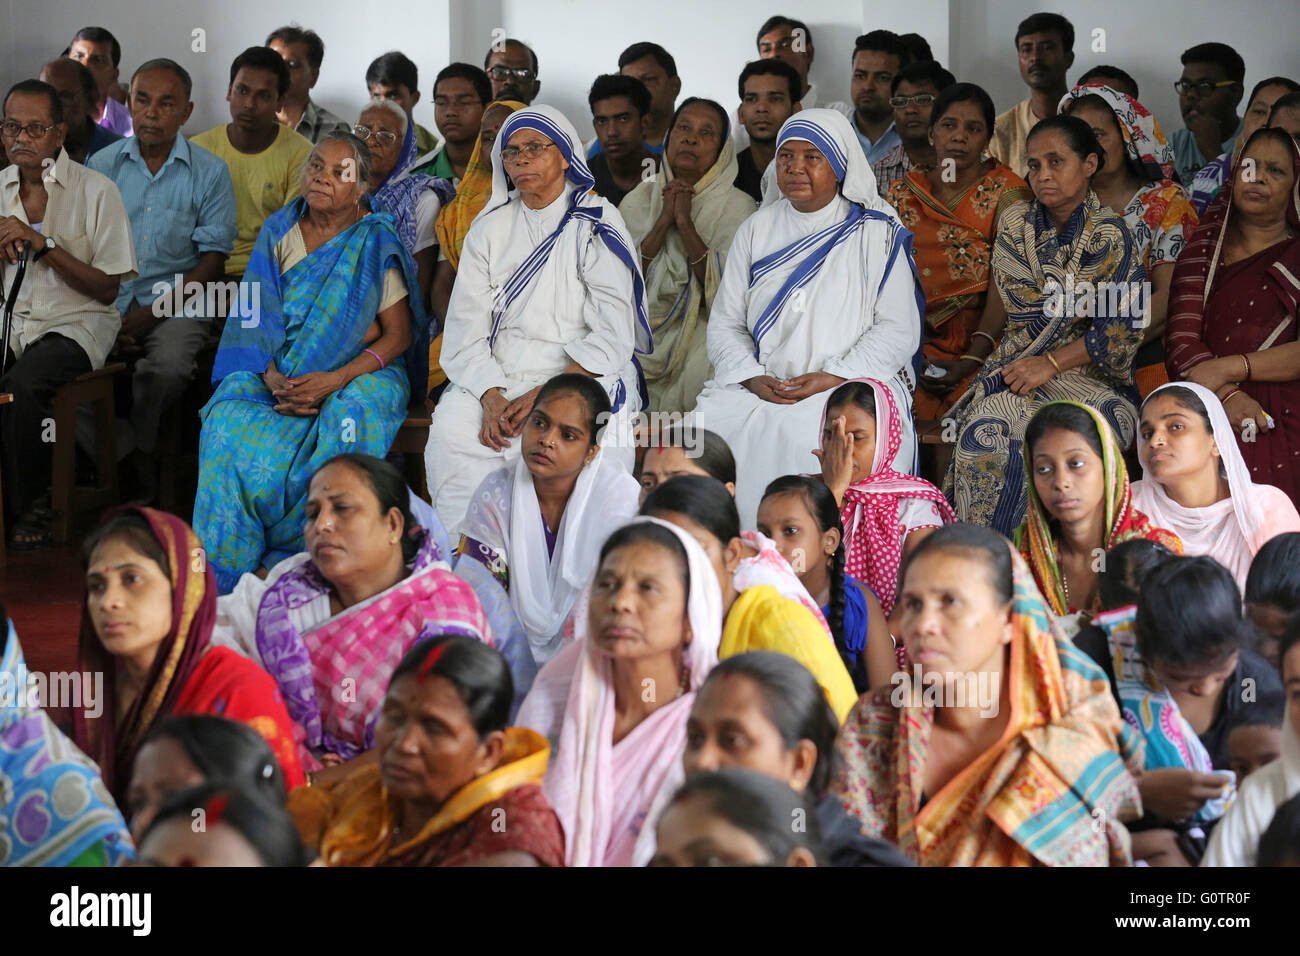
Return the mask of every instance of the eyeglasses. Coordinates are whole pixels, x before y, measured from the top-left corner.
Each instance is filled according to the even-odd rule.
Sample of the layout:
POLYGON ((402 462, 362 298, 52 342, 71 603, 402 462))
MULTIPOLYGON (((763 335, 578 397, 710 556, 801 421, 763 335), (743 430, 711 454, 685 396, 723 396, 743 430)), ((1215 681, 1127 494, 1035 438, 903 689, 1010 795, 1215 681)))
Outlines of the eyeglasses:
POLYGON ((364 142, 368 142, 373 138, 376 142, 386 145, 390 145, 396 141, 398 134, 394 132, 386 130, 372 130, 366 127, 358 125, 352 128, 352 133, 364 142))
POLYGON ((1213 82, 1206 80, 1194 82, 1179 80, 1174 83, 1174 88, 1180 96, 1194 91, 1202 97, 1210 95, 1216 89, 1233 85, 1238 81, 1228 80, 1213 82))
POLYGON ((487 71, 490 77, 493 79, 501 81, 513 78, 520 81, 528 81, 534 78, 533 70, 526 68, 513 69, 503 66, 495 66, 487 71))
POLYGON ((12 121, 6 121, 0 125, 0 131, 6 138, 17 139, 20 133, 25 131, 29 137, 34 140, 39 139, 55 128, 57 124, 53 125, 46 125, 34 122, 28 124, 24 126, 12 121))
POLYGON ((918 106, 924 106, 932 104, 936 98, 933 94, 917 94, 910 96, 892 96, 889 101, 890 106, 895 109, 901 109, 910 104, 914 104, 918 106))
POLYGON ((522 154, 530 160, 538 159, 544 150, 555 147, 555 143, 531 143, 521 147, 508 146, 501 150, 501 157, 504 162, 509 163, 516 162, 522 154))

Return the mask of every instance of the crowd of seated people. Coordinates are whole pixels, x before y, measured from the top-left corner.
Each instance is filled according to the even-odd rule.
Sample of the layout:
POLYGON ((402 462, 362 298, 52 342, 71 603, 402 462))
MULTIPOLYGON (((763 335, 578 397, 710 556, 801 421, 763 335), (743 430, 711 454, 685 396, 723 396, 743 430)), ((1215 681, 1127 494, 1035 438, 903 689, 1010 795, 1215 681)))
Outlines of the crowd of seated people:
MULTIPOLYGON (((326 62, 323 38, 292 23, 230 62, 227 123, 186 136, 194 105, 218 100, 162 49, 126 76, 114 35, 94 26, 4 95, 0 132, 0 266, 13 313, 0 354, 0 456, 8 548, 47 549, 60 523, 50 443, 99 441, 86 410, 74 435, 50 433, 58 389, 112 361, 126 363, 114 435, 128 490, 84 538, 79 669, 105 675, 103 708, 72 707, 65 727, 32 702, 0 712, 0 865, 495 866, 1300 865, 1300 406, 1300 85, 1284 75, 1261 79, 1247 97, 1243 56, 1219 41, 1184 50, 1175 86, 1183 125, 1167 135, 1122 64, 1073 73, 1075 29, 1061 14, 1033 13, 1012 37, 1027 98, 1011 106, 936 62, 922 36, 866 31, 839 69, 851 99, 833 103, 811 80, 813 31, 786 15, 763 22, 731 103, 693 94, 691 68, 656 42, 636 42, 583 80, 592 124, 546 104, 537 52, 519 39, 495 40, 482 62, 440 64, 430 91, 437 133, 416 123, 420 67, 397 49, 369 63, 362 109, 340 117, 312 99, 326 62), (198 459, 191 517, 159 509, 163 473, 186 451, 198 459), (175 413, 196 425, 188 450, 165 439, 175 413), (425 435, 415 468, 398 436, 425 435)), ((26 681, 20 628, 0 611, 0 677, 26 681)))

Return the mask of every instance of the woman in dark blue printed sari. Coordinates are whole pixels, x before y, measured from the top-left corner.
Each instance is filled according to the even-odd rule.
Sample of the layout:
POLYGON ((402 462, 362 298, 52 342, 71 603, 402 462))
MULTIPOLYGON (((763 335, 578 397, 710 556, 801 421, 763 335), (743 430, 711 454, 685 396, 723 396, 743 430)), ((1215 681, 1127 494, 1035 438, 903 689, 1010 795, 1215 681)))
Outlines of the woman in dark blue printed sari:
POLYGON ((1133 366, 1146 324, 1150 295, 1140 250, 1124 220, 1099 202, 1090 185, 1092 175, 1105 163, 1105 153, 1088 124, 1074 116, 1063 115, 1040 121, 1028 135, 1029 182, 1037 198, 1010 206, 1000 221, 991 263, 992 281, 1005 306, 1007 326, 968 389, 949 411, 957 429, 957 445, 943 484, 960 521, 991 527, 1009 538, 1026 516, 1028 495, 1022 455, 1025 430, 1034 413, 1048 401, 1073 401, 1098 411, 1115 431, 1122 447, 1130 446, 1138 424, 1133 366))
POLYGON ((229 593, 242 574, 270 566, 303 549, 304 508, 310 478, 327 461, 345 451, 384 457, 405 418, 413 386, 422 393, 427 367, 427 316, 418 297, 415 267, 401 241, 392 214, 371 210, 364 190, 370 176, 368 148, 351 133, 331 133, 316 146, 304 168, 301 196, 268 219, 262 229, 243 280, 240 311, 227 322, 212 377, 217 391, 204 409, 195 528, 205 545, 221 593, 229 593))

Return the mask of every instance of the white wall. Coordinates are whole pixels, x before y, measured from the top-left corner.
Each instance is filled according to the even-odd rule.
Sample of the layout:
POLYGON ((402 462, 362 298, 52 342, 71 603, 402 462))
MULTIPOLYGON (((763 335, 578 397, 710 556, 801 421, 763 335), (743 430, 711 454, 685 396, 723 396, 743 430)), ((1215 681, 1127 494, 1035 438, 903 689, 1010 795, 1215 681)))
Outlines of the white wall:
POLYGON ((543 101, 564 110, 585 137, 590 134, 586 94, 594 75, 617 69, 617 55, 630 43, 650 39, 670 49, 677 61, 685 95, 703 95, 733 106, 736 77, 742 64, 755 56, 754 34, 768 14, 781 11, 806 21, 812 29, 817 53, 812 74, 823 100, 847 99, 853 39, 866 29, 885 28, 925 35, 938 58, 960 78, 985 85, 1001 111, 1025 96, 1012 46, 1016 24, 1028 14, 1044 8, 1064 13, 1076 25, 1076 59, 1070 80, 1097 63, 1109 62, 1127 69, 1140 83, 1143 100, 1169 132, 1181 126, 1172 84, 1182 70, 1177 58, 1184 48, 1211 39, 1233 44, 1247 60, 1247 87, 1269 74, 1300 76, 1300 3, 1295 0, 1118 0, 905 0, 786 0, 759 5, 743 0, 386 0, 369 4, 343 0, 106 0, 93 7, 83 0, 0 0, 0 78, 7 84, 36 74, 44 61, 57 55, 78 27, 97 22, 111 29, 123 44, 123 77, 147 58, 163 55, 178 59, 194 75, 196 110, 186 132, 195 133, 228 119, 224 98, 230 60, 246 46, 261 42, 271 29, 295 20, 318 31, 326 41, 326 56, 315 99, 346 118, 354 118, 365 100, 364 69, 375 56, 391 48, 402 48, 420 67, 423 101, 415 110, 417 121, 433 129, 432 78, 453 58, 480 64, 496 27, 531 44, 539 54, 543 101), (192 52, 191 30, 206 30, 207 52, 192 52), (1092 30, 1106 30, 1107 52, 1091 52, 1092 30))
POLYGON ((1028 94, 1019 77, 1013 39, 1019 21, 1039 10, 1063 13, 1075 27, 1075 62, 1067 77, 1072 82, 1089 68, 1104 63, 1122 67, 1138 81, 1141 102, 1155 114, 1166 134, 1183 126, 1173 85, 1182 72, 1179 58, 1183 49, 1212 40, 1232 45, 1246 62, 1246 97, 1255 82, 1268 76, 1284 75, 1300 81, 1300 3, 1295 0, 1099 0, 1053 0, 1047 3, 1007 2, 1003 0, 953 0, 952 11, 956 53, 949 67, 960 78, 985 85, 1000 113, 1028 94), (1092 33, 1104 29, 1106 52, 1092 52, 1092 33))
POLYGON ((94 6, 82 0, 0 0, 0 69, 5 75, 5 87, 20 79, 37 75, 43 63, 57 56, 80 27, 98 24, 111 30, 122 45, 121 75, 125 83, 138 65, 151 58, 165 56, 177 60, 193 77, 195 110, 185 132, 192 135, 230 119, 225 98, 231 61, 246 47, 262 43, 271 30, 294 21, 316 30, 325 41, 326 55, 313 99, 347 119, 354 121, 367 97, 364 81, 365 70, 373 58, 392 48, 400 48, 418 64, 424 99, 415 109, 416 120, 430 129, 434 127, 431 82, 437 71, 451 59, 447 32, 449 0, 406 0, 368 5, 342 0, 105 0, 94 6), (193 52, 192 30, 205 30, 206 52, 193 52), (394 14, 371 14, 369 10, 394 10, 394 14))

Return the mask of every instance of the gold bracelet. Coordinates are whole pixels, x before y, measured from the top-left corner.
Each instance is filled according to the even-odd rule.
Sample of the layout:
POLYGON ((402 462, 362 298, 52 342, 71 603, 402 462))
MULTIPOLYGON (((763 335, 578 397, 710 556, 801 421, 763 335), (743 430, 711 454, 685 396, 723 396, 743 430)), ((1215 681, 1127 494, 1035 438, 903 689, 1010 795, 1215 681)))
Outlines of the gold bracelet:
POLYGON ((981 336, 987 339, 996 351, 996 349, 998 344, 995 338, 991 334, 981 331, 972 332, 972 337, 977 336, 981 336))
POLYGON ((1055 368, 1057 373, 1062 373, 1063 371, 1061 367, 1051 352, 1045 353, 1046 357, 1055 368))
POLYGON ((971 354, 964 354, 959 357, 960 360, 970 360, 982 365, 987 359, 971 354))
POLYGON ((1244 394, 1240 388, 1234 388, 1224 398, 1220 399, 1221 404, 1226 406, 1226 402, 1231 399, 1235 395, 1240 393, 1244 394))
POLYGON ((688 260, 688 264, 691 266, 698 264, 708 257, 709 252, 706 247, 706 251, 697 258, 693 260, 688 260))
POLYGON ((1251 378, 1251 367, 1247 355, 1243 353, 1241 356, 1245 370, 1244 381, 1249 381, 1251 378))

